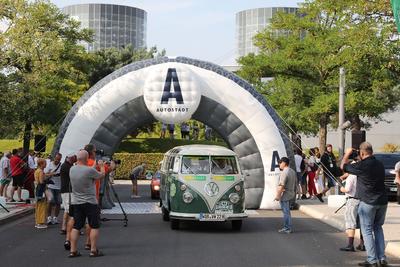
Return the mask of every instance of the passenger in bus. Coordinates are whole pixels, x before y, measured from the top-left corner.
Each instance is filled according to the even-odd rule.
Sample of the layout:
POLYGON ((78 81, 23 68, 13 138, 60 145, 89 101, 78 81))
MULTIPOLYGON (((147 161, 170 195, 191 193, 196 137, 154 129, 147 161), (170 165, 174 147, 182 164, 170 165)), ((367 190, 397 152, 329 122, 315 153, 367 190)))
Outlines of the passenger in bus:
POLYGON ((233 174, 233 169, 231 165, 227 163, 227 160, 222 158, 218 159, 213 159, 212 173, 215 174, 233 174))

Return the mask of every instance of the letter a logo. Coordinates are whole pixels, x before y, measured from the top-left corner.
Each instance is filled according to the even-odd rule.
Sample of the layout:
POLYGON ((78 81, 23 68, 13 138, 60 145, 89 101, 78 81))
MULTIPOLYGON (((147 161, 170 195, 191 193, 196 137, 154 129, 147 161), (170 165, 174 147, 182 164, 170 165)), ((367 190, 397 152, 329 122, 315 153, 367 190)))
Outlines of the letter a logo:
POLYGON ((177 102, 177 104, 184 104, 183 100, 180 86, 176 70, 175 68, 169 68, 168 70, 166 79, 162 96, 161 100, 161 104, 168 104, 169 99, 171 98, 175 98, 177 102), (171 85, 173 81, 174 92, 171 92, 171 85))

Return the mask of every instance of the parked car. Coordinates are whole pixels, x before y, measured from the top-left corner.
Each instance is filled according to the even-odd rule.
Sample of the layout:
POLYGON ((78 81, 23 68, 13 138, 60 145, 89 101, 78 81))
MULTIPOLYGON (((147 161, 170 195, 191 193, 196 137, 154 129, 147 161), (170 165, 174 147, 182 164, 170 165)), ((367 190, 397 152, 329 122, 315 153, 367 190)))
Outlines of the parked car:
POLYGON ((160 181, 161 175, 159 171, 156 171, 152 176, 150 185, 151 193, 151 198, 154 199, 159 199, 160 197, 160 181))
POLYGON ((395 164, 400 161, 400 153, 374 153, 375 158, 382 162, 385 168, 385 183, 387 191, 387 193, 390 199, 394 199, 397 197, 397 193, 398 189, 396 184, 394 183, 395 175, 390 172, 394 170, 394 168, 395 164))

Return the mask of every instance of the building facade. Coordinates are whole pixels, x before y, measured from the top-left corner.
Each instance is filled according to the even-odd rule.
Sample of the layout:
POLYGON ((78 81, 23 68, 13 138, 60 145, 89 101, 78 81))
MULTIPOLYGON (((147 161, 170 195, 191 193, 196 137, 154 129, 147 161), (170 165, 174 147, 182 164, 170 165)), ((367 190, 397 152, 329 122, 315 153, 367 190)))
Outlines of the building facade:
POLYGON ((236 38, 237 56, 240 57, 244 56, 250 53, 258 54, 258 48, 254 46, 253 42, 253 38, 257 33, 261 31, 268 26, 272 17, 278 12, 293 13, 297 12, 298 8, 288 7, 271 7, 267 8, 260 8, 252 9, 241 11, 236 14, 236 38))
POLYGON ((94 34, 94 39, 93 43, 85 43, 83 44, 88 51, 95 51, 101 49, 114 47, 118 48, 126 46, 130 44, 135 48, 146 48, 147 12, 138 8, 127 6, 108 4, 79 4, 64 7, 62 10, 64 13, 81 22, 81 27, 93 30, 94 34))

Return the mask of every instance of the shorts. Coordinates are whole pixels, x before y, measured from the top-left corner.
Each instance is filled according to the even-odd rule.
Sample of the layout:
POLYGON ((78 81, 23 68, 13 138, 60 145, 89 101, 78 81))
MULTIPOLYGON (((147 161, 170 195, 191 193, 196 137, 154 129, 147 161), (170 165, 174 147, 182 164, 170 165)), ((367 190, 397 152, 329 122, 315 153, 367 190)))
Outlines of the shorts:
POLYGON ((100 209, 98 205, 97 204, 85 203, 86 204, 81 204, 71 205, 72 208, 73 206, 74 229, 79 230, 85 225, 86 219, 87 219, 89 226, 94 229, 98 229, 100 226, 100 209))
POLYGON ((133 175, 133 173, 130 177, 130 178, 132 181, 136 181, 138 177, 138 175, 133 175))
MULTIPOLYGON (((65 214, 66 213, 69 213, 70 201, 70 193, 61 193, 62 205, 64 209, 65 214)), ((72 196, 71 197, 72 199, 72 196)))
POLYGON ((60 190, 56 189, 48 188, 46 194, 46 195, 48 199, 48 203, 56 205, 60 205, 61 203, 61 197, 60 190))
POLYGON ((345 226, 346 230, 349 229, 355 229, 359 228, 358 209, 358 208, 360 201, 359 199, 349 198, 346 202, 346 207, 344 215, 345 222, 345 226))
POLYGON ((13 176, 12 177, 12 181, 13 179, 12 186, 15 187, 23 187, 24 182, 25 178, 25 174, 19 174, 21 175, 13 176))
POLYGON ((11 178, 1 178, 0 181, 0 185, 9 185, 11 181, 11 178))

